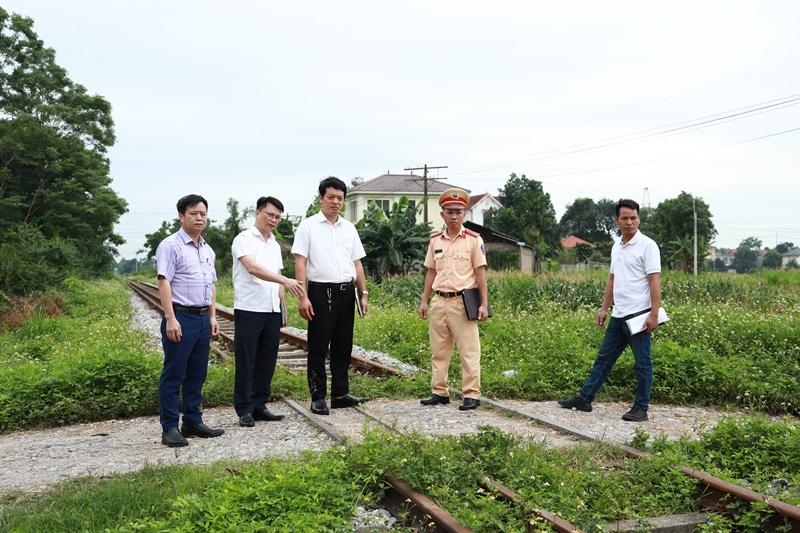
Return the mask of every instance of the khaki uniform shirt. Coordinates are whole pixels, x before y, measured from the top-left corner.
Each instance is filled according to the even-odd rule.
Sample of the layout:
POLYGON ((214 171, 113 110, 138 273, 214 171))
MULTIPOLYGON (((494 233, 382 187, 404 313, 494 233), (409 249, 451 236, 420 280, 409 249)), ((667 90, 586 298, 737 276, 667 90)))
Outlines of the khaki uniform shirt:
POLYGON ((437 271, 432 287, 433 291, 456 292, 468 288, 472 288, 477 286, 474 270, 479 267, 487 265, 483 240, 478 233, 463 227, 455 239, 451 240, 447 235, 446 231, 436 232, 431 237, 424 265, 437 271))

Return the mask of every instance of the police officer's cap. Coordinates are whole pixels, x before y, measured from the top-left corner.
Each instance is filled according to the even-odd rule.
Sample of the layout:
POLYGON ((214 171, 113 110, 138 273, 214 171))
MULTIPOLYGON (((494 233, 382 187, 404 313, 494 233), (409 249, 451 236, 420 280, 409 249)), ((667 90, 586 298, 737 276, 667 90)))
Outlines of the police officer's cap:
POLYGON ((464 209, 468 206, 469 198, 467 192, 459 188, 451 188, 444 191, 439 198, 439 204, 441 208, 460 208, 464 209))

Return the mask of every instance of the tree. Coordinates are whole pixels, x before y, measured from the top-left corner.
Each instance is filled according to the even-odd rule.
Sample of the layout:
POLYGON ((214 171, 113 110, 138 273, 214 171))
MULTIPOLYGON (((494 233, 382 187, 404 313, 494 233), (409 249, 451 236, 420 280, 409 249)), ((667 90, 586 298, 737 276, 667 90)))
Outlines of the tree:
MULTIPOLYGON (((230 197, 226 204, 228 216, 221 225, 217 225, 210 218, 206 227, 202 233, 203 238, 214 250, 216 257, 216 269, 218 274, 229 272, 232 267, 231 247, 233 240, 243 229, 242 224, 253 212, 249 208, 239 213, 239 202, 230 197)), ((147 251, 147 260, 154 258, 158 246, 162 240, 180 229, 180 220, 176 217, 172 222, 162 221, 161 226, 155 232, 146 234, 144 248, 138 252, 147 251)))
POLYGON ((150 260, 155 258, 156 251, 158 246, 163 239, 178 231, 181 227, 179 218, 175 218, 172 222, 162 221, 161 226, 155 231, 153 233, 145 234, 145 240, 144 247, 136 252, 138 253, 147 252, 146 258, 150 260))
POLYGON ((732 265, 737 273, 747 273, 754 272, 757 268, 758 252, 762 245, 762 241, 754 237, 749 237, 741 241, 732 259, 732 265))
MULTIPOLYGON (((0 241, 5 241, 13 231, 27 233, 33 228, 47 239, 57 240, 74 251, 48 266, 62 273, 47 278, 53 280, 71 271, 87 276, 111 274, 117 246, 125 241, 112 231, 120 216, 127 211, 127 203, 110 188, 109 163, 104 153, 115 142, 110 104, 100 96, 89 95, 84 87, 71 81, 65 70, 55 63, 55 52, 45 46, 33 30, 33 20, 12 14, 0 8, 0 241)), ((19 268, 38 267, 17 262, 19 268)), ((47 255, 36 261, 53 260, 53 256, 47 255)))
POLYGON ((390 275, 403 275, 422 268, 425 256, 431 228, 429 224, 416 224, 418 207, 411 206, 409 201, 404 195, 399 202, 393 204, 388 217, 381 207, 374 203, 369 205, 364 216, 356 225, 366 253, 362 261, 366 272, 378 281, 390 275))
POLYGON ((782 265, 782 258, 781 254, 775 249, 771 249, 773 250, 768 250, 764 253, 762 266, 767 269, 780 269, 782 265))
POLYGON ((791 242, 786 242, 776 245, 775 250, 780 254, 782 254, 794 249, 795 245, 791 242))
POLYGON ((602 199, 597 202, 589 198, 577 198, 567 208, 559 223, 559 236, 564 237, 570 235, 574 235, 594 244, 608 253, 612 245, 612 237, 615 233, 616 227, 614 223, 615 209, 615 203, 608 199, 602 199))
POLYGON ((647 214, 647 218, 642 220, 641 231, 653 238, 660 246, 662 258, 666 258, 672 268, 679 268, 685 272, 691 272, 693 268, 694 256, 694 209, 697 214, 697 239, 698 261, 701 265, 710 245, 717 233, 713 223, 709 207, 701 198, 695 197, 683 191, 678 197, 662 201, 653 211, 647 214))
POLYGON ((528 179, 524 174, 519 176, 513 172, 503 188, 498 191, 503 200, 503 207, 497 210, 493 210, 488 213, 486 225, 497 231, 519 237, 527 243, 535 247, 543 254, 550 254, 557 249, 558 242, 557 227, 554 209, 549 194, 544 192, 541 182, 528 179))

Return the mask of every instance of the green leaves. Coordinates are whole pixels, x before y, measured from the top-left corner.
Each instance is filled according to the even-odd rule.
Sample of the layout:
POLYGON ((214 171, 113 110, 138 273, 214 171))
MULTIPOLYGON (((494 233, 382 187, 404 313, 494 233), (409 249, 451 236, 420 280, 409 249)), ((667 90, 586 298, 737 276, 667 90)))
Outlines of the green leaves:
POLYGON ((400 201, 394 204, 388 216, 384 212, 377 204, 371 203, 357 226, 367 256, 362 259, 366 272, 378 281, 390 276, 402 275, 422 269, 429 239, 430 226, 426 224, 416 224, 417 207, 411 206, 406 197, 402 197, 400 201))
POLYGON ((28 250, 19 252, 0 278, 0 291, 16 294, 25 294, 52 286, 74 270, 88 276, 111 273, 114 263, 115 247, 125 241, 112 230, 120 216, 127 211, 127 203, 110 188, 109 163, 104 153, 115 142, 110 104, 100 96, 88 94, 85 87, 71 81, 65 70, 55 63, 55 52, 38 39, 31 19, 9 14, 0 7, 0 161, 0 243, 23 232, 38 234, 64 249, 64 254, 46 254, 33 258, 28 250), (33 280, 16 286, 14 277, 33 280))

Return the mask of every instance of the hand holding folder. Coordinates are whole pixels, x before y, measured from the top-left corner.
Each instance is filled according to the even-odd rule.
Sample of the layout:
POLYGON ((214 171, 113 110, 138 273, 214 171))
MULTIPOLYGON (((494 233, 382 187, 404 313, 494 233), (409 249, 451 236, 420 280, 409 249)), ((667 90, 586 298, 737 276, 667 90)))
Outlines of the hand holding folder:
POLYGON ((362 318, 365 316, 364 310, 360 301, 360 297, 359 292, 357 287, 355 287, 354 290, 355 298, 357 309, 358 316, 362 318))
MULTIPOLYGON (((470 289, 466 289, 462 291, 462 297, 466 313, 469 320, 478 320, 478 309, 481 302, 479 288, 472 288, 470 289)), ((492 316, 492 311, 490 306, 487 306, 488 317, 487 318, 492 316)))
MULTIPOLYGON (((628 325, 631 334, 637 334, 644 330, 646 321, 650 314, 650 312, 646 312, 635 316, 626 320, 626 324, 628 325)), ((670 319, 663 307, 660 307, 658 313, 658 324, 661 325, 670 319)))

